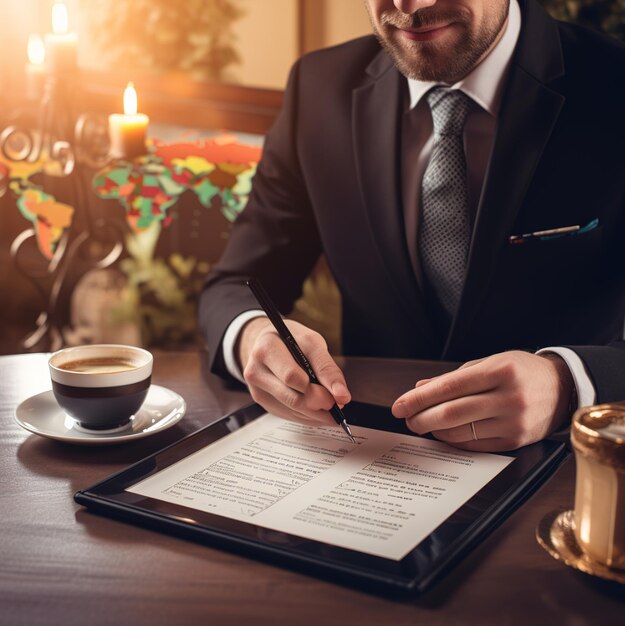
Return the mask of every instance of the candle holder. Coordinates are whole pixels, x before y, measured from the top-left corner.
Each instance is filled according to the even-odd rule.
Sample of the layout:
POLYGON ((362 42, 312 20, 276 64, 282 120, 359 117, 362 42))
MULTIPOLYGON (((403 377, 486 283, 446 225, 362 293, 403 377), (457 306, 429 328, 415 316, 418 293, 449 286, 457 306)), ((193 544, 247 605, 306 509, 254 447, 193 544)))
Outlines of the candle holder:
POLYGON ((124 249, 124 222, 111 217, 93 215, 90 194, 90 179, 94 171, 116 160, 110 152, 107 117, 74 112, 78 87, 75 73, 47 74, 35 129, 17 125, 9 126, 0 133, 0 151, 9 166, 8 173, 0 165, 0 196, 11 189, 23 215, 32 221, 33 227, 25 229, 14 238, 10 247, 10 256, 19 273, 33 285, 43 302, 35 327, 23 340, 23 348, 30 350, 56 350, 66 343, 65 334, 69 328, 68 298, 62 299, 88 270, 108 268, 118 260, 124 249), (33 175, 42 178, 41 184, 32 180, 33 175))

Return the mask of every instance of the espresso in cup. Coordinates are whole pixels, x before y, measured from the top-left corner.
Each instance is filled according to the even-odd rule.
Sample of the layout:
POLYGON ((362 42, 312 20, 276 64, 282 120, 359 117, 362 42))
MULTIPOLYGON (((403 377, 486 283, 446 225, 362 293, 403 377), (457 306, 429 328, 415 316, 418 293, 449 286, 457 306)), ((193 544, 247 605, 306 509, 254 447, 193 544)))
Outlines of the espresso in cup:
POLYGON ((59 368, 67 371, 87 373, 114 373, 131 370, 136 367, 135 363, 131 360, 114 357, 96 357, 92 358, 79 359, 60 364, 59 368))
POLYGON ((54 395, 59 405, 84 428, 95 430, 106 430, 116 428, 127 424, 132 416, 139 410, 145 399, 150 385, 153 359, 149 352, 138 347, 110 344, 99 344, 67 348, 54 353, 49 360, 49 367, 54 395))

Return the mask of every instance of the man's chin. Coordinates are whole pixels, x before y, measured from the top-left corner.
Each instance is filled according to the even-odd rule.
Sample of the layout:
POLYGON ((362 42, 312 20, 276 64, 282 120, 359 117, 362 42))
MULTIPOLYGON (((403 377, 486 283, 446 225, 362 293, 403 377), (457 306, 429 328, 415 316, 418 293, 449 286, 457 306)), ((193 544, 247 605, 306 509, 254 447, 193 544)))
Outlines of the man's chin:
POLYGON ((438 46, 421 46, 418 51, 412 50, 409 55, 405 51, 389 50, 390 54, 400 72, 408 78, 428 82, 440 82, 452 84, 462 72, 457 66, 456 58, 450 63, 449 49, 442 49, 438 46))
POLYGON ((423 81, 452 83, 462 77, 463 73, 470 71, 471 67, 465 68, 459 66, 467 65, 461 61, 466 58, 466 41, 458 34, 457 29, 450 29, 450 32, 441 37, 428 41, 413 41, 396 31, 393 36, 381 41, 383 46, 389 54, 402 74, 409 78, 423 81))

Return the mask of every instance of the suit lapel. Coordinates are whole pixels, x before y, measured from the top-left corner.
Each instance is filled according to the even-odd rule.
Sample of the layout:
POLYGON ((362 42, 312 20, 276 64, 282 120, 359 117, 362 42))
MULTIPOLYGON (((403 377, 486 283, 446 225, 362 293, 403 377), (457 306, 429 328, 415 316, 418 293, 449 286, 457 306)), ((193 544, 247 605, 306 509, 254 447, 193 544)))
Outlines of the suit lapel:
POLYGON ((401 83, 403 79, 386 54, 380 53, 367 70, 373 80, 354 90, 352 98, 354 152, 363 205, 365 209, 365 219, 380 258, 386 269, 389 280, 414 321, 414 328, 418 329, 422 344, 428 345, 431 354, 440 353, 441 345, 436 346, 436 338, 424 308, 418 285, 411 264, 407 247, 401 197, 400 136, 402 110, 401 83))
POLYGON ((560 77, 564 71, 557 24, 545 15, 542 9, 530 0, 524 4, 523 25, 514 59, 510 68, 505 94, 500 109, 496 133, 484 183, 469 254, 465 284, 457 312, 452 324, 442 356, 450 360, 461 358, 462 345, 484 299, 499 256, 505 245, 541 157, 564 103, 564 97, 549 87, 548 83, 560 77))

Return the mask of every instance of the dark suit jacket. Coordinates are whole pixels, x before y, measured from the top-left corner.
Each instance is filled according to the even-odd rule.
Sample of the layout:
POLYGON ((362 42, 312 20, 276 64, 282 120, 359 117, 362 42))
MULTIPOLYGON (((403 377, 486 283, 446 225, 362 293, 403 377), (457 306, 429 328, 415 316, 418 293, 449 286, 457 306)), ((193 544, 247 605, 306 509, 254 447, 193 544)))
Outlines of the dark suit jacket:
POLYGON ((342 294, 344 354, 465 361, 511 349, 534 349, 554 345, 571 345, 584 360, 598 390, 598 401, 625 399, 625 351, 607 345, 622 337, 625 293, 625 47, 594 32, 552 20, 534 0, 521 0, 523 25, 505 88, 492 152, 475 221, 465 285, 457 313, 448 330, 438 323, 427 296, 420 290, 410 263, 404 232, 399 159, 399 130, 406 82, 373 36, 304 56, 292 69, 281 114, 268 136, 247 207, 237 219, 226 252, 208 278, 200 303, 200 323, 207 337, 215 371, 224 373, 219 346, 226 327, 239 313, 258 306, 242 282, 249 275, 259 276, 284 313, 288 313, 301 291, 302 283, 323 250, 342 294), (509 235, 573 225, 585 225, 598 218, 598 226, 588 232, 549 240, 530 240, 520 245, 509 244, 509 235))

